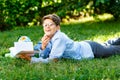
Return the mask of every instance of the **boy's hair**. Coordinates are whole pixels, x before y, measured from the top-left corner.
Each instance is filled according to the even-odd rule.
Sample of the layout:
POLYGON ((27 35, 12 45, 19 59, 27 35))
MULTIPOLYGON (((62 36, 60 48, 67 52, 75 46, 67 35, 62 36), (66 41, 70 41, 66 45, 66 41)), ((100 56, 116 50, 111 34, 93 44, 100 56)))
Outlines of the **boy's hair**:
POLYGON ((56 25, 60 25, 61 20, 60 17, 55 14, 49 14, 45 16, 42 18, 42 24, 44 20, 47 19, 51 19, 56 25))

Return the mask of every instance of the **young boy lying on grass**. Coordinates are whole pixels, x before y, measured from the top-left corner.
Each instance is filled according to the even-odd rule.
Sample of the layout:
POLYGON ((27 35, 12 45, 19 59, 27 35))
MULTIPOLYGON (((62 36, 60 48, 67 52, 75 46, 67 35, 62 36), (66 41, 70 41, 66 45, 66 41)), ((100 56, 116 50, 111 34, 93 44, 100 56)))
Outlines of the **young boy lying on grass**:
POLYGON ((58 16, 54 14, 50 14, 45 16, 42 18, 42 23, 45 35, 44 33, 44 35, 41 40, 34 48, 35 51, 38 51, 39 57, 39 58, 33 56, 37 53, 33 51, 31 52, 21 52, 20 56, 18 57, 27 60, 28 60, 34 63, 41 62, 46 63, 52 61, 57 61, 61 58, 65 58, 72 59, 80 60, 85 58, 89 59, 96 58, 101 58, 108 57, 114 55, 120 55, 120 38, 118 38, 114 40, 110 40, 106 43, 104 44, 100 44, 96 42, 90 41, 86 41, 76 42, 69 38, 67 35, 60 31, 60 20, 59 16, 58 16), (25 54, 25 53, 29 53, 30 54, 25 54))

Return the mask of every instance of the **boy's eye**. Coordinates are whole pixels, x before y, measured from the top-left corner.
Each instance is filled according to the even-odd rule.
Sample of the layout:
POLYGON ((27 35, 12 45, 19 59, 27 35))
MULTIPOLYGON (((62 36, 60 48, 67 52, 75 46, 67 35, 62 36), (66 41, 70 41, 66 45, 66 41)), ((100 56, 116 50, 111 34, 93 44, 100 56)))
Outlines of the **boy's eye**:
POLYGON ((56 24, 52 23, 48 23, 50 24, 43 24, 43 27, 48 27, 49 26, 50 27, 56 24))

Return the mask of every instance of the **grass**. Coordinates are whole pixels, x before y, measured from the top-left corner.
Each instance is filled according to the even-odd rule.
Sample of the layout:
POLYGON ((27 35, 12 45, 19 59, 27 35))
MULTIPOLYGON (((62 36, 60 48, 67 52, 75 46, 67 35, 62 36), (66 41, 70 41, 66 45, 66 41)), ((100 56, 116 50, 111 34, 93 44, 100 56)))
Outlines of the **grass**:
MULTIPOLYGON (((17 41, 18 37, 24 35, 29 36, 35 45, 37 43, 42 36, 43 35, 43 31, 41 26, 35 26, 33 27, 29 27, 23 28, 25 27, 17 28, 16 28, 10 31, 0 32, 0 38, 1 36, 0 45, 0 80, 120 80, 120 56, 112 56, 108 58, 102 59, 83 60, 79 61, 66 59, 63 59, 57 62, 58 63, 52 62, 47 64, 39 63, 35 64, 31 64, 30 62, 24 60, 12 58, 8 58, 4 57, 5 53, 8 53, 9 51, 9 47, 11 47, 13 46, 13 42, 17 41)), ((120 25, 119 21, 109 21, 103 22, 105 21, 101 21, 99 22, 92 22, 80 23, 62 24, 61 27, 61 31, 65 33, 72 39, 76 41, 87 40, 92 40, 98 42, 104 42, 109 39, 116 37, 120 37, 120 25)))

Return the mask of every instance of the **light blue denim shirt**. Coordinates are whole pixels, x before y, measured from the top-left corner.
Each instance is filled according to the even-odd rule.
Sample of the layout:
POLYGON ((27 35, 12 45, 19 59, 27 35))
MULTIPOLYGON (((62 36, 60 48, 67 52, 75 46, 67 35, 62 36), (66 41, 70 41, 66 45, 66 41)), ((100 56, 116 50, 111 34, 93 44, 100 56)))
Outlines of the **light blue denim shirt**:
MULTIPOLYGON (((37 42, 39 43, 34 46, 34 50, 39 52, 39 57, 42 57, 44 59, 49 57, 50 52, 52 48, 52 46, 49 42, 48 44, 44 50, 42 50, 40 49, 42 45, 42 43, 41 42, 37 42)), ((36 54, 36 53, 35 52, 35 54, 36 54)))
POLYGON ((94 55, 92 51, 91 47, 88 43, 84 41, 78 42, 76 42, 71 39, 65 34, 60 31, 57 31, 52 38, 49 43, 48 46, 50 45, 52 47, 48 47, 49 49, 42 50, 38 46, 39 54, 47 52, 47 50, 49 51, 49 56, 46 58, 44 58, 40 56, 39 58, 33 57, 31 58, 31 62, 35 63, 36 62, 42 62, 46 63, 54 59, 54 58, 58 58, 58 59, 62 58, 66 58, 80 60, 84 58, 94 58, 94 55))

